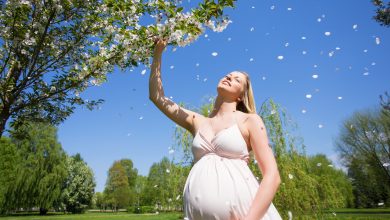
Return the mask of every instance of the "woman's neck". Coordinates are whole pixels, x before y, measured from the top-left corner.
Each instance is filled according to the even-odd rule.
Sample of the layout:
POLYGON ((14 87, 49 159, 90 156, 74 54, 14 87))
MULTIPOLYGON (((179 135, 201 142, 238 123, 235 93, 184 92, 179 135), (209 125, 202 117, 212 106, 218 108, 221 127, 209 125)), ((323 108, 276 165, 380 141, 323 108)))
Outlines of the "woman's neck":
POLYGON ((237 104, 235 101, 231 101, 223 100, 218 96, 214 104, 214 108, 212 112, 210 113, 209 117, 216 117, 214 116, 220 117, 226 114, 227 113, 231 113, 236 111, 237 104))

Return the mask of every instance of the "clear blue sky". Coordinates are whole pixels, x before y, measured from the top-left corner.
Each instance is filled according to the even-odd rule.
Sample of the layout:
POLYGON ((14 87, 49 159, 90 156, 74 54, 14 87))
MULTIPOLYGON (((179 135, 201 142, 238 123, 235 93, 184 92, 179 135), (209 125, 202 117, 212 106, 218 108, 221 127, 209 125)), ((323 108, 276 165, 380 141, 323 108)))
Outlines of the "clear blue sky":
MULTIPOLYGON (((205 97, 216 95, 216 85, 221 76, 233 70, 244 70, 250 74, 258 107, 266 99, 270 97, 286 108, 298 125, 298 133, 304 140, 309 155, 323 153, 333 160, 338 161, 334 149, 334 139, 338 135, 341 122, 355 111, 378 106, 380 94, 390 90, 390 28, 382 27, 372 19, 374 8, 370 0, 286 1, 268 1, 242 0, 237 2, 237 9, 227 11, 233 21, 223 33, 216 33, 209 30, 194 43, 184 48, 179 47, 174 52, 170 46, 163 56, 162 74, 166 96, 172 96, 173 100, 196 107, 204 103, 205 97), (306 97, 307 93, 313 95, 310 99, 306 97), (217 52, 218 56, 212 56, 212 52, 217 52)), ((148 85, 149 69, 143 76, 141 72, 146 68, 142 66, 131 71, 116 71, 108 76, 108 81, 101 86, 88 89, 81 97, 89 99, 104 98, 105 102, 99 110, 90 111, 84 108, 78 108, 72 116, 59 126, 59 139, 66 152, 70 154, 80 153, 85 160, 94 171, 97 183, 96 191, 103 191, 108 170, 114 161, 124 158, 131 158, 140 174, 147 175, 151 165, 161 160, 163 156, 169 156, 168 149, 173 143, 174 123, 164 116, 148 99, 148 85)))

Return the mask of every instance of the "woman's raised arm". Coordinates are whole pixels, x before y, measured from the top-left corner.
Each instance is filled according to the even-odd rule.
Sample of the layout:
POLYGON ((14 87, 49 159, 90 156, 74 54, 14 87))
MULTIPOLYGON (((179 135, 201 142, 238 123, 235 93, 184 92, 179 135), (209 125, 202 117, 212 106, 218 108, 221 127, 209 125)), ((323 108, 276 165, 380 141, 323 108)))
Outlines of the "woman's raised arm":
POLYGON ((154 51, 153 62, 151 68, 151 72, 149 80, 149 99, 168 117, 176 123, 182 127, 189 131, 193 134, 195 134, 195 125, 201 116, 201 115, 197 113, 184 108, 180 106, 171 100, 165 97, 161 76, 161 66, 162 54, 166 46, 166 41, 159 39, 155 45, 154 51))

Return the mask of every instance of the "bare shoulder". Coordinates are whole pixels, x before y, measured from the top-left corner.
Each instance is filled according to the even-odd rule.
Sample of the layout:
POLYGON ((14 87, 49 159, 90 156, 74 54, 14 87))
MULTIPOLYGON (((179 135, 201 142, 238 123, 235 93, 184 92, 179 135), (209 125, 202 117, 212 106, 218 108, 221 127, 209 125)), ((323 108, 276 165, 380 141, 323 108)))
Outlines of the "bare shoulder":
POLYGON ((245 120, 246 128, 250 131, 256 132, 260 130, 263 131, 265 131, 265 125, 263 120, 260 115, 253 113, 242 113, 246 115, 245 120))
POLYGON ((237 116, 238 121, 248 125, 250 124, 254 124, 263 123, 262 119, 261 118, 258 114, 254 113, 246 113, 238 111, 238 118, 237 116))

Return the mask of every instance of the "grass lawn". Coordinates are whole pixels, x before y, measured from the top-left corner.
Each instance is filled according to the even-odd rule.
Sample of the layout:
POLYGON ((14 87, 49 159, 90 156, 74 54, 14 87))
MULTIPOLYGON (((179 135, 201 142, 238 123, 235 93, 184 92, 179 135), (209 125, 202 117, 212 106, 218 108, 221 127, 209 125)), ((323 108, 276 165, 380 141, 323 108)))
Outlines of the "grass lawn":
MULTIPOLYGON (((86 219, 123 220, 179 220, 183 220, 183 213, 171 213, 149 214, 129 214, 125 212, 113 213, 108 213, 90 212, 85 214, 66 214, 50 213, 46 216, 32 215, 25 215, 15 216, 1 217, 0 220, 43 220, 56 219, 61 220, 86 219)), ((306 220, 317 219, 326 219, 349 220, 390 220, 390 208, 386 209, 382 208, 380 209, 338 209, 326 210, 324 216, 319 218, 318 217, 308 216, 303 217, 293 216, 293 219, 302 219, 306 220)))
POLYGON ((91 219, 112 220, 174 220, 183 219, 182 213, 171 213, 149 214, 129 214, 125 212, 121 213, 97 213, 75 214, 58 214, 50 213, 46 216, 33 215, 23 216, 17 216, 1 217, 0 220, 47 220, 52 219, 65 220, 82 219, 87 220, 91 219))
POLYGON ((385 220, 385 219, 389 220, 390 218, 390 208, 374 208, 372 209, 334 209, 326 211, 327 215, 325 215, 325 219, 333 219, 352 220, 385 220))

